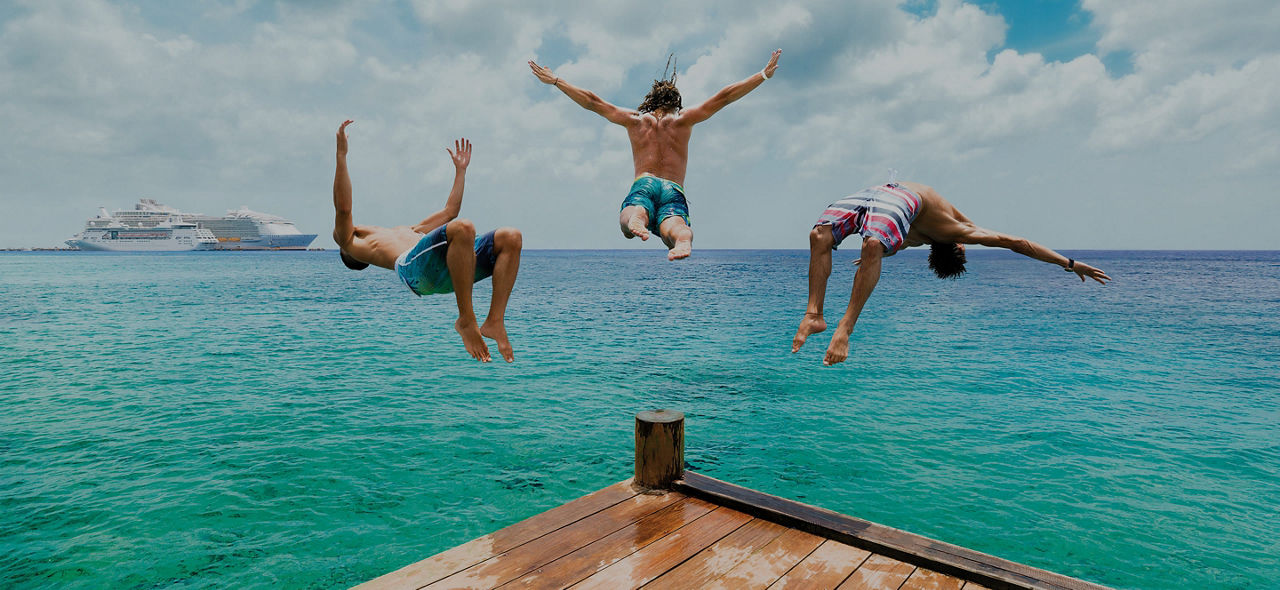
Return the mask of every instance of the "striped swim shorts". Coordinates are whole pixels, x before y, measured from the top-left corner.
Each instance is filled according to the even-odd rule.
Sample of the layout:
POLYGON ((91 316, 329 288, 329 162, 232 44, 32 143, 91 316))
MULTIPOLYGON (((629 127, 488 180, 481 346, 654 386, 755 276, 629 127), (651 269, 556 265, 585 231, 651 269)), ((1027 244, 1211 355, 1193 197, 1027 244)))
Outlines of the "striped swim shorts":
POLYGON ((854 234, 878 239, 885 247, 886 254, 891 254, 901 247, 912 222, 920 209, 921 200, 919 196, 899 184, 887 184, 869 188, 848 196, 828 206, 814 226, 830 225, 837 247, 848 236, 854 234))

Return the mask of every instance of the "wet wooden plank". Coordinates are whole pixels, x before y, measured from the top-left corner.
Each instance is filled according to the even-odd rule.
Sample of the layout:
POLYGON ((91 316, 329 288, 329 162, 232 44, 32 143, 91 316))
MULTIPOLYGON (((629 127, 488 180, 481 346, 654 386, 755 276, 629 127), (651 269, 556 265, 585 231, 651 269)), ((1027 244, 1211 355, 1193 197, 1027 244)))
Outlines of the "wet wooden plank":
POLYGON ((519 588, 562 588, 567 587, 628 556, 714 510, 716 506, 697 499, 689 499, 663 509, 533 571, 501 587, 504 590, 513 590, 519 588))
POLYGON ((687 471, 672 487, 678 491, 790 527, 802 530, 896 559, 994 588, 1034 588, 1048 590, 1107 590, 1103 586, 995 557, 972 550, 841 514, 752 490, 687 471))
POLYGON ((897 590, 916 568, 909 564, 881 555, 872 554, 839 586, 837 590, 897 590))
POLYGON ((985 586, 972 582, 966 582, 962 589, 963 590, 992 590, 985 586))
POLYGON ((786 531, 786 527, 760 519, 754 519, 679 565, 665 573, 644 587, 644 590, 683 590, 691 588, 701 588, 722 576, 753 553, 771 542, 786 531))
POLYGON ((356 587, 363 590, 419 588, 537 538, 635 496, 636 492, 631 487, 629 479, 599 490, 494 532, 364 583, 356 587))
POLYGON ((614 590, 639 588, 752 520, 751 516, 726 508, 720 507, 701 518, 637 552, 601 570, 572 587, 576 590, 614 590))
POLYGON ((900 588, 900 590, 961 590, 965 582, 957 578, 923 568, 917 568, 900 588))
POLYGON ((769 586, 823 543, 823 538, 795 529, 787 529, 783 534, 741 562, 722 577, 707 585, 707 589, 726 590, 764 589, 769 586))
POLYGON ((827 540, 808 556, 769 587, 769 590, 825 590, 837 587, 870 556, 870 552, 835 541, 827 540))
POLYGON ((674 503, 682 501, 687 498, 675 492, 662 495, 637 495, 596 513, 436 582, 426 587, 433 590, 470 588, 487 590, 501 585, 595 541, 674 503))

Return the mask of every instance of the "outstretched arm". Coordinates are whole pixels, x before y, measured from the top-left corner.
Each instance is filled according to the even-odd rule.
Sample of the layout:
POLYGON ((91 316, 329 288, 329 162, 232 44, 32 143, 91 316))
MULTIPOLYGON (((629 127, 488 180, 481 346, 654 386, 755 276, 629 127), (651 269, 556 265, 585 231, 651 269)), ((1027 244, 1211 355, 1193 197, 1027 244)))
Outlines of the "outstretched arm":
POLYGON ((1001 233, 973 225, 955 242, 966 244, 978 244, 986 246, 1004 248, 1031 258, 1060 266, 1078 275, 1082 281, 1091 278, 1103 285, 1112 279, 1101 270, 1081 262, 1070 259, 1045 246, 1028 239, 1001 233))
POLYGON ((537 64, 530 60, 528 63, 533 73, 541 82, 555 86, 575 102, 584 108, 598 114, 613 123, 625 126, 631 125, 635 119, 636 112, 631 110, 618 107, 605 101, 593 92, 574 86, 560 78, 555 76, 549 68, 537 64))
POLYGON ((455 166, 455 175, 454 182, 444 208, 434 213, 415 225, 413 229, 421 233, 426 233, 454 219, 459 215, 465 186, 465 174, 470 162, 472 149, 470 141, 465 138, 456 139, 454 151, 446 148, 455 166))
POLYGON ((778 67, 777 63, 781 53, 781 49, 776 49, 767 64, 762 71, 736 83, 726 86, 710 98, 701 104, 686 110, 681 114, 680 121, 691 125, 699 123, 708 119, 717 112, 729 104, 741 98, 762 84, 766 79, 771 78, 778 67))
POLYGON ((346 160, 347 150, 347 138, 344 129, 354 121, 346 120, 341 125, 337 133, 336 168, 333 189, 333 198, 335 210, 335 221, 333 235, 334 240, 341 248, 350 244, 354 235, 354 225, 352 215, 352 188, 348 172, 346 160))

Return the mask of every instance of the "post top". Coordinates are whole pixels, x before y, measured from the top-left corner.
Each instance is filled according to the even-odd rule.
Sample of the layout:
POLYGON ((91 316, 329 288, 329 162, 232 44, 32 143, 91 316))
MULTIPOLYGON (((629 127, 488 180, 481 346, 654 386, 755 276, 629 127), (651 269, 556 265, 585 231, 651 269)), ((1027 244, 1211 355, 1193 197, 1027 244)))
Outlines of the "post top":
POLYGON ((660 410, 644 411, 639 412, 635 415, 637 420, 648 423, 671 423, 680 421, 684 419, 684 413, 674 410, 658 409, 660 410))

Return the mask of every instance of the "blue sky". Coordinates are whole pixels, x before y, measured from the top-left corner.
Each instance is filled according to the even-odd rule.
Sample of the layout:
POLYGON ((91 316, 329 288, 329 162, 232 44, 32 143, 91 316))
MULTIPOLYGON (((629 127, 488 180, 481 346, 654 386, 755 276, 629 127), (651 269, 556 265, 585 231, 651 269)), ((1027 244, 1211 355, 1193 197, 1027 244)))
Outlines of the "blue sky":
POLYGON ((464 134, 477 145, 462 213, 482 226, 519 225, 530 248, 657 248, 625 241, 616 232, 616 211, 633 174, 625 134, 532 79, 523 62, 536 58, 565 78, 624 106, 635 106, 671 51, 678 54, 686 105, 759 70, 774 47, 784 48, 779 76, 695 130, 687 182, 698 248, 804 247, 808 227, 827 203, 879 181, 891 166, 907 178, 932 185, 980 224, 1062 248, 1278 248, 1272 227, 1280 220, 1280 140, 1280 5, 1270 0, 1193 1, 1121 0, 964 2, 957 0, 656 1, 642 23, 627 5, 482 0, 109 2, 104 0, 24 0, 0 5, 0 120, 15 140, 0 146, 1 206, 13 213, 0 219, 0 247, 53 246, 75 233, 98 207, 127 208, 145 196, 191 211, 216 213, 242 205, 290 217, 329 246, 333 130, 343 118, 353 118, 351 162, 358 222, 388 225, 413 222, 440 206, 451 178, 445 146, 464 134), (1249 216, 1211 205, 1228 199, 1249 216))

